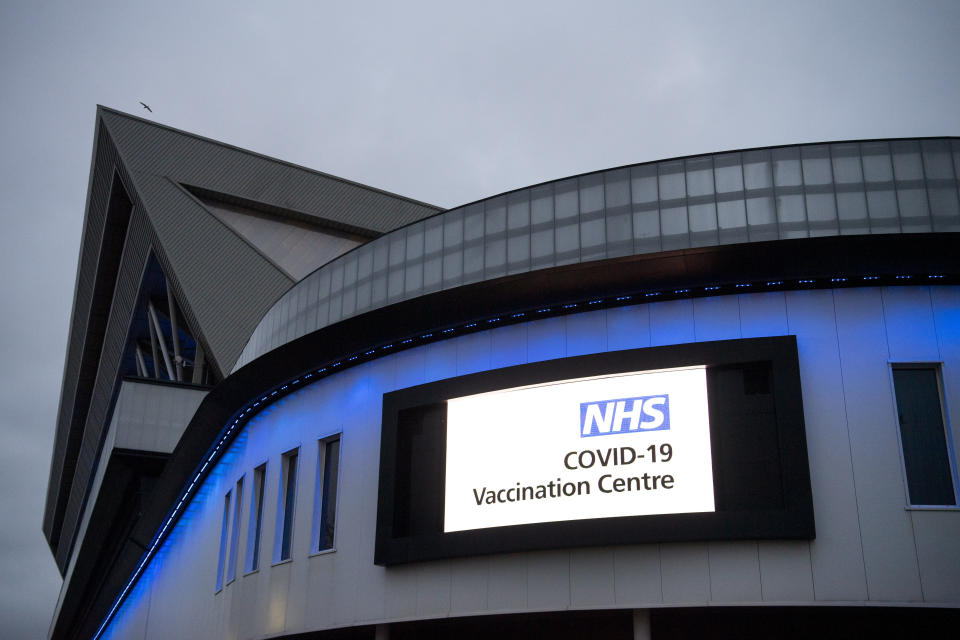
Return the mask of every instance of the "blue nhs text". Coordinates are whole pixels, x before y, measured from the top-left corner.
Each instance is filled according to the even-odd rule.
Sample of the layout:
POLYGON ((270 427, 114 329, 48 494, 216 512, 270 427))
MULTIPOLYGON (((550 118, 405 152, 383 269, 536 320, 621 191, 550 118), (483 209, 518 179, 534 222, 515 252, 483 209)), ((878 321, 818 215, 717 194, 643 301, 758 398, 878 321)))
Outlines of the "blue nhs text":
POLYGON ((580 436, 585 437, 663 430, 670 429, 669 412, 669 396, 665 395, 605 400, 580 403, 580 436))

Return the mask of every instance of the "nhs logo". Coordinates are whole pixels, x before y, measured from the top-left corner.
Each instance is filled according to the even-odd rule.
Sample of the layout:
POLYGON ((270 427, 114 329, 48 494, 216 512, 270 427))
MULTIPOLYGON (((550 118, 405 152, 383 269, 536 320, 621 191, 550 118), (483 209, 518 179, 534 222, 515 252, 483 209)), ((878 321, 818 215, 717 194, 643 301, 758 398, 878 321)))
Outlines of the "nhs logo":
POLYGON ((666 430, 670 429, 669 414, 669 395, 662 395, 586 402, 580 404, 580 419, 581 437, 587 437, 622 433, 666 430))

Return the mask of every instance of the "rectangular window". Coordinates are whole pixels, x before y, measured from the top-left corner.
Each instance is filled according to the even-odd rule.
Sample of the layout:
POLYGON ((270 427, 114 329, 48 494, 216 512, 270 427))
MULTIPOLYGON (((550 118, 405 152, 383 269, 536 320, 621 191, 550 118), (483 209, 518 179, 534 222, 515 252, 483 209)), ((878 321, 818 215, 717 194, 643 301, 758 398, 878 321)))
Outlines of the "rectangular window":
POLYGON ((339 477, 340 435, 319 441, 319 448, 313 524, 313 551, 318 552, 334 548, 335 525, 339 477))
POLYGON ((231 499, 231 492, 228 491, 224 499, 224 508, 222 520, 222 525, 219 549, 216 582, 216 592, 220 591, 223 586, 224 567, 226 556, 226 550, 228 530, 231 499))
POLYGON ((227 584, 236 578, 236 564, 238 551, 240 527, 240 521, 243 491, 243 477, 241 476, 236 485, 233 515, 231 527, 229 556, 227 566, 227 584))
POLYGON ((253 491, 251 495, 251 502, 249 516, 245 566, 247 572, 257 571, 259 567, 260 544, 262 532, 264 486, 266 474, 266 463, 253 470, 253 491))
POLYGON ((279 485, 277 523, 277 530, 274 547, 274 561, 279 562, 290 559, 292 546, 298 463, 298 448, 283 454, 281 468, 281 481, 279 485))
POLYGON ((904 463, 910 504, 920 506, 957 505, 954 483, 954 467, 951 460, 949 431, 945 423, 941 391, 939 366, 931 365, 894 365, 893 378, 904 463))

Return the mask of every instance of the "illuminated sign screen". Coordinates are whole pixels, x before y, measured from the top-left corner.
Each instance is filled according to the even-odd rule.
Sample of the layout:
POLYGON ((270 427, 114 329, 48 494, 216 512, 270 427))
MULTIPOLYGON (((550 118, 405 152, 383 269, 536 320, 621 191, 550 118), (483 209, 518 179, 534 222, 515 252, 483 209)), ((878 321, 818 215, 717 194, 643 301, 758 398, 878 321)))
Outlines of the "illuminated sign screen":
POLYGON ((444 532, 567 520, 715 511, 705 366, 696 366, 553 382, 448 399, 447 414, 444 532))
POLYGON ((533 363, 450 378, 384 394, 375 562, 384 565, 482 554, 584 546, 731 539, 811 539, 815 536, 796 341, 790 336, 686 344, 619 351, 533 363))

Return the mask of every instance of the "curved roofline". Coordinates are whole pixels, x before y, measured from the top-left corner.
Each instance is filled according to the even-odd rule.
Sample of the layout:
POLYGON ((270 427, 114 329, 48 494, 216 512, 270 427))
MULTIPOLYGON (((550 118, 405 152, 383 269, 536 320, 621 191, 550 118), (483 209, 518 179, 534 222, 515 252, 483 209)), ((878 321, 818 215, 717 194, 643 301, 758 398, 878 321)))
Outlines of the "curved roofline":
MULTIPOLYGON (((875 142, 887 142, 937 140, 960 140, 960 136, 922 136, 916 137, 874 138, 836 140, 751 147, 662 158, 604 168, 561 177, 515 188, 439 211, 431 215, 393 229, 384 233, 380 237, 386 236, 416 224, 424 223, 433 218, 458 209, 462 209, 501 197, 505 197, 517 192, 573 179, 617 170, 667 162, 754 151, 771 150, 793 147, 805 147, 842 144, 859 144, 875 142)), ((357 246, 319 266, 295 282, 275 299, 261 317, 257 324, 258 328, 265 317, 284 297, 301 283, 328 265, 338 260, 343 259, 366 246, 369 242, 357 246)))

